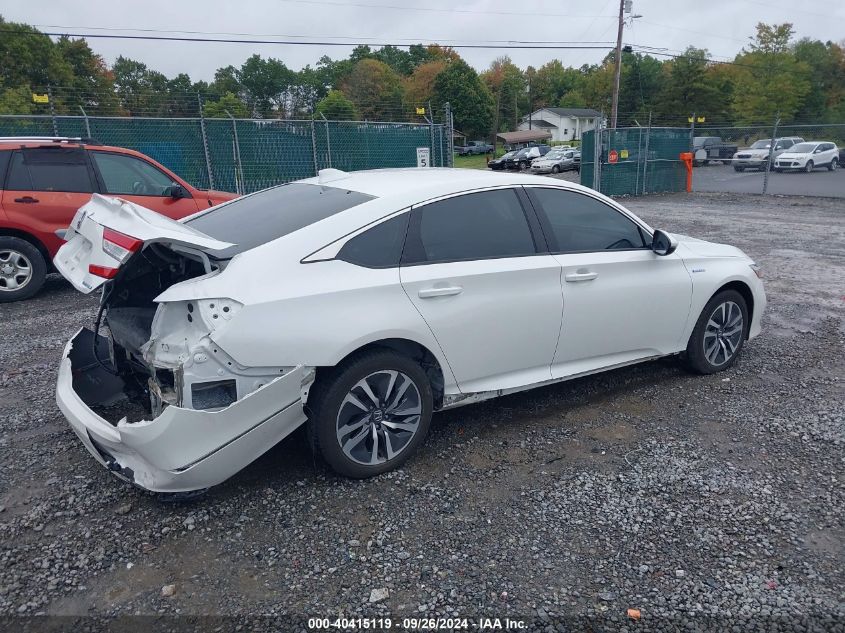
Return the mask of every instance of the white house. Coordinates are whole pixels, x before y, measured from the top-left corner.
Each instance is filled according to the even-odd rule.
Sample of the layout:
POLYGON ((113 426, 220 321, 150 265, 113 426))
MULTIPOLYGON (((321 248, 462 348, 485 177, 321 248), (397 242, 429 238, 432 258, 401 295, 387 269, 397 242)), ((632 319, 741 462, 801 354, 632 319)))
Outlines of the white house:
POLYGON ((540 109, 523 118, 518 127, 519 130, 532 130, 536 129, 548 131, 552 134, 551 141, 562 141, 579 140, 584 132, 595 129, 601 115, 598 111, 592 109, 548 107, 540 109))

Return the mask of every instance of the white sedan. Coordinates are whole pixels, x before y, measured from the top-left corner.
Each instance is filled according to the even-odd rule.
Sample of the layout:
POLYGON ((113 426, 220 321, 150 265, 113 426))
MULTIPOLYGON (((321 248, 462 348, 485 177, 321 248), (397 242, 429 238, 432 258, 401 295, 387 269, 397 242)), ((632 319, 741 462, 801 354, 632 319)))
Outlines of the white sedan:
POLYGON ((578 185, 536 176, 451 169, 407 169, 349 173, 324 169, 319 176, 257 192, 176 222, 132 203, 96 196, 77 213, 54 265, 82 293, 103 287, 100 310, 93 328, 80 330, 66 346, 58 377, 57 402, 88 452, 116 475, 151 491, 174 492, 202 489, 224 481, 305 423, 315 451, 340 473, 360 479, 394 469, 408 459, 425 439, 433 412, 663 356, 678 355, 693 372, 712 373, 731 367, 746 341, 758 334, 766 300, 757 265, 737 248, 656 231, 616 202, 578 185))

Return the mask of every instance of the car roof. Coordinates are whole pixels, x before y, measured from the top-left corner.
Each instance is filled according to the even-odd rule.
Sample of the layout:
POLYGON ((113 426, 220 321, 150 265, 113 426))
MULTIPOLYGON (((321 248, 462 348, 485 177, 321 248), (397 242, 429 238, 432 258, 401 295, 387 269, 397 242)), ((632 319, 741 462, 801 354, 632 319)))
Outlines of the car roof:
POLYGON ((0 136, 0 149, 5 150, 11 149, 32 148, 73 148, 96 147, 97 149, 136 154, 136 152, 127 148, 104 145, 98 141, 91 139, 56 137, 18 136, 0 136))
POLYGON ((474 169, 446 168, 395 168, 348 172, 339 172, 338 178, 326 179, 318 177, 306 179, 299 182, 342 188, 367 194, 380 198, 393 198, 400 197, 419 202, 432 197, 495 186, 544 184, 582 190, 587 188, 563 180, 544 178, 529 174, 505 173, 474 169))

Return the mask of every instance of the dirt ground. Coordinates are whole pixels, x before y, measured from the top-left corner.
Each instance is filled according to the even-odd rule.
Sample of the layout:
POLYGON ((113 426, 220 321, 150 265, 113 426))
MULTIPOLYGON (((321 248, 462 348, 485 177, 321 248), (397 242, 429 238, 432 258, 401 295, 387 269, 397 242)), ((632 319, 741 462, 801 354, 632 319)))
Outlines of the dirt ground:
POLYGON ((209 614, 277 616, 303 626, 306 616, 468 617, 512 617, 549 631, 592 618, 594 630, 620 630, 631 607, 641 611, 640 628, 681 630, 707 624, 714 628, 769 629, 832 630, 845 619, 845 403, 843 399, 845 316, 845 207, 841 200, 731 194, 675 194, 622 201, 655 227, 739 246, 763 266, 769 302, 761 336, 748 344, 734 369, 708 377, 688 375, 668 358, 435 415, 429 440, 401 470, 362 482, 339 478, 313 459, 301 434, 295 435, 193 504, 167 504, 112 477, 89 457, 65 422, 54 402, 56 370, 63 346, 76 329, 93 321, 96 298, 81 296, 58 276, 32 301, 0 306, 0 614, 17 618, 38 614, 77 616, 209 614))

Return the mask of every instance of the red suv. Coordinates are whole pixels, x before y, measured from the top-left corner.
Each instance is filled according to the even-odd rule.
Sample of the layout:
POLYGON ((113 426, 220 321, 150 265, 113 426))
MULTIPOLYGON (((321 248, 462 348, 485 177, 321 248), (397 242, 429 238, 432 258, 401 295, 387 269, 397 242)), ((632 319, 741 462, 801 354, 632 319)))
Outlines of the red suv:
POLYGON ((197 189, 158 163, 141 153, 123 148, 106 146, 82 139, 23 137, 0 137, 0 303, 30 298, 42 287, 46 274, 52 270, 52 258, 63 243, 62 236, 78 209, 89 201, 92 193, 118 196, 174 219, 179 219, 211 206, 238 197, 231 193, 197 189))

